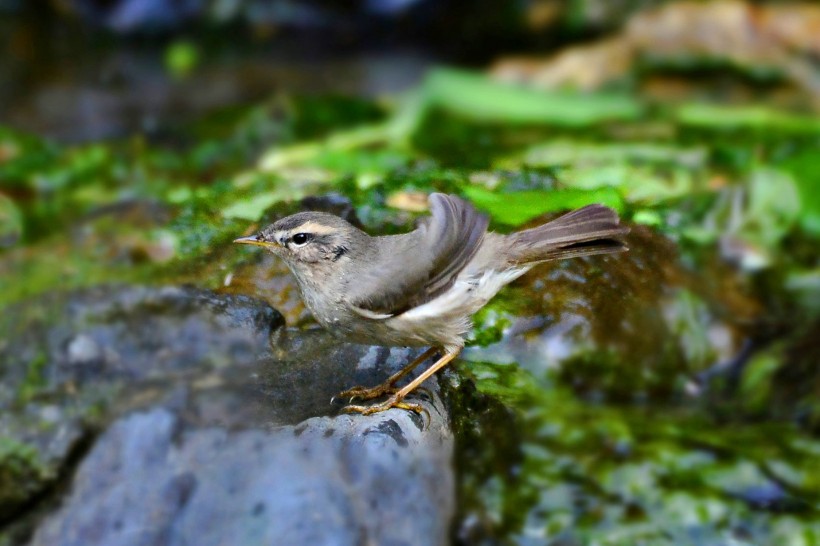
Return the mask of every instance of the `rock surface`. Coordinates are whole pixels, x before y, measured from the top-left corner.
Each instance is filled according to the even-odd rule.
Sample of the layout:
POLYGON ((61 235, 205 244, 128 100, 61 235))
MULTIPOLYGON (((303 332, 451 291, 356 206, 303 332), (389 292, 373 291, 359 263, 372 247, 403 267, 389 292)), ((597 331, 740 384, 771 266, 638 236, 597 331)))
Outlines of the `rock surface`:
POLYGON ((274 544, 379 545, 446 544, 449 514, 453 509, 453 479, 446 471, 450 456, 450 437, 439 425, 433 430, 425 430, 406 412, 393 411, 376 418, 343 417, 311 419, 300 425, 268 431, 258 429, 234 430, 217 427, 187 427, 176 415, 162 408, 130 415, 114 424, 102 437, 80 467, 65 506, 37 530, 32 545, 274 544))
POLYGON ((398 409, 371 416, 335 415, 341 406, 329 403, 333 395, 356 384, 375 385, 415 355, 409 350, 343 344, 322 330, 286 331, 281 315, 262 302, 241 296, 223 295, 187 288, 100 287, 27 302, 0 320, 8 335, 0 349, 0 505, 0 543, 73 544, 438 544, 447 542, 454 506, 453 439, 436 383, 416 400, 429 410, 430 420, 398 409))

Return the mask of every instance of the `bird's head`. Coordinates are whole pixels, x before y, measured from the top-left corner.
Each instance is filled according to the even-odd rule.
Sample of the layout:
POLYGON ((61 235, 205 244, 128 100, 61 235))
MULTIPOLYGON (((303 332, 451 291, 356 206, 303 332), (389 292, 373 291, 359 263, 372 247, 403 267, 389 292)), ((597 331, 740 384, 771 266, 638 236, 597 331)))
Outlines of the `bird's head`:
POLYGON ((353 246, 362 244, 361 239, 368 236, 346 221, 334 215, 318 212, 302 212, 281 219, 252 236, 235 239, 235 243, 248 244, 262 247, 282 258, 295 273, 308 269, 315 268, 316 264, 332 264, 345 259, 353 246))

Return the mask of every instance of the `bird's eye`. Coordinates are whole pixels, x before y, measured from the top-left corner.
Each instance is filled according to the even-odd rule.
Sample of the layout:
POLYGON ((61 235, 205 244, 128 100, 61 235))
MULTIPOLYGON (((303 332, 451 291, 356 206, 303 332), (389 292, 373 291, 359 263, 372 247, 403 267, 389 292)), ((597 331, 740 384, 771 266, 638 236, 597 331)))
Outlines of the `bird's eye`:
POLYGON ((312 239, 313 235, 309 233, 298 233, 292 236, 292 243, 296 246, 302 246, 308 243, 312 239))

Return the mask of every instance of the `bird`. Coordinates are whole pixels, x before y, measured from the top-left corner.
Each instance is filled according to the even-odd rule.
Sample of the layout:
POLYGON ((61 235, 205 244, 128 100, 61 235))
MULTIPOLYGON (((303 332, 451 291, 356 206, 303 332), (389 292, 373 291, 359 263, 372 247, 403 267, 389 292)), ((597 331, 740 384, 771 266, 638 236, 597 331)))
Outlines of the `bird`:
POLYGON ((367 415, 395 408, 424 413, 422 406, 404 400, 415 389, 459 355, 472 326, 471 317, 507 285, 543 261, 612 253, 628 250, 623 239, 630 229, 620 224, 616 211, 596 203, 567 213, 542 225, 508 234, 488 231, 489 218, 467 201, 455 195, 433 193, 428 196, 429 216, 422 217, 413 231, 399 235, 372 236, 338 216, 322 212, 301 212, 282 218, 253 235, 236 239, 234 243, 260 246, 282 259, 295 277, 304 302, 319 324, 346 341, 381 346, 428 347, 423 353, 380 385, 373 387, 354 386, 338 396, 365 401, 390 396, 372 405, 348 404, 342 411, 367 415), (421 364, 438 353, 437 360, 402 388, 395 385, 421 364))

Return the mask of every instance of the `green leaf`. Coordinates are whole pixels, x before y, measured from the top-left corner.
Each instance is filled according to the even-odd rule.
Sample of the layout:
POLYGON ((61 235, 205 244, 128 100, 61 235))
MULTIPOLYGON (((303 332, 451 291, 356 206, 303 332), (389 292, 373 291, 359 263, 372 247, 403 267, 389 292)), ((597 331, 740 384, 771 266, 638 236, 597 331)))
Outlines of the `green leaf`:
POLYGON ((762 131, 773 131, 797 134, 811 134, 820 133, 820 118, 809 114, 795 114, 777 110, 763 106, 740 106, 705 104, 687 104, 682 106, 676 111, 675 116, 678 122, 684 125, 708 129, 721 130, 751 129, 762 131))
POLYGON ((632 217, 632 221, 637 224, 641 224, 651 226, 661 226, 663 223, 663 219, 659 212, 649 209, 642 209, 635 212, 632 217))
POLYGON ((481 74, 451 69, 436 69, 429 74, 423 86, 422 101, 427 107, 436 106, 477 121, 536 124, 540 123, 574 127, 581 127, 612 120, 637 119, 641 114, 643 107, 639 101, 626 95, 598 93, 587 93, 537 90, 495 81, 481 74))
POLYGON ((524 152, 522 160, 510 159, 510 166, 514 167, 522 161, 525 165, 548 167, 567 165, 597 165, 617 163, 649 164, 671 164, 693 169, 705 167, 708 156, 708 150, 704 146, 683 148, 678 146, 648 142, 630 142, 598 143, 580 142, 569 140, 556 140, 530 147, 524 152))
POLYGON ((406 165, 410 160, 410 155, 398 151, 390 150, 327 150, 322 152, 308 163, 318 167, 339 173, 352 174, 372 173, 382 174, 406 165))
POLYGON ((818 161, 818 153, 815 149, 792 157, 782 163, 781 167, 793 176, 799 194, 800 204, 800 226, 808 233, 816 237, 820 237, 820 161, 818 161))
POLYGON ((222 210, 222 215, 227 218, 237 218, 252 221, 258 220, 266 209, 275 203, 282 200, 282 196, 281 192, 274 191, 266 193, 259 194, 249 198, 236 201, 222 210))
POLYGON ((800 208, 800 201, 796 186, 792 178, 789 174, 782 171, 769 168, 761 168, 751 172, 748 184, 749 191, 748 204, 740 231, 740 235, 748 241, 770 248, 776 247, 792 228, 798 219, 800 208))
POLYGON ((574 167, 561 171, 561 184, 569 188, 586 190, 601 189, 607 187, 618 188, 627 201, 651 204, 690 193, 694 185, 693 176, 690 171, 680 168, 669 169, 661 173, 650 167, 632 165, 624 163, 615 163, 604 166, 596 167, 574 167))
POLYGON ((751 411, 763 411, 769 404, 770 392, 774 374, 780 369, 783 359, 782 348, 777 347, 755 354, 744 367, 740 385, 740 398, 747 409, 751 411))
POLYGON ((265 153, 259 161, 258 168, 262 171, 276 171, 288 166, 303 164, 315 161, 323 155, 329 156, 346 153, 359 149, 384 145, 390 143, 394 139, 400 140, 404 135, 394 133, 392 124, 388 123, 369 125, 336 132, 324 139, 304 142, 290 146, 274 148, 265 153))
POLYGON ((463 189, 465 195, 479 208, 489 213, 496 221, 510 225, 519 225, 546 213, 578 208, 587 205, 596 203, 608 206, 619 212, 623 211, 624 203, 617 191, 609 187, 592 190, 582 190, 570 189, 546 191, 524 191, 512 193, 494 193, 483 188, 473 186, 469 186, 463 189))

